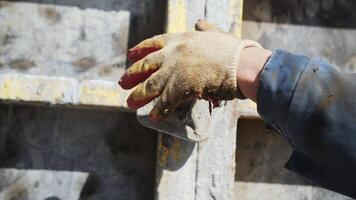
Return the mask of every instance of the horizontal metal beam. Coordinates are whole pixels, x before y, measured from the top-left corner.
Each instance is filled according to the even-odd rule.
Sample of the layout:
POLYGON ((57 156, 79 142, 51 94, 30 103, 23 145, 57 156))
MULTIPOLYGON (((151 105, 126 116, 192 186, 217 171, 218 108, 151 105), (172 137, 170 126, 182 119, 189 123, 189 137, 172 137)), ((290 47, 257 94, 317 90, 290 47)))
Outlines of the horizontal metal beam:
MULTIPOLYGON (((71 78, 59 77, 52 77, 37 75, 9 74, 0 75, 0 101, 11 103, 46 105, 77 107, 81 108, 82 107, 98 109, 119 109, 125 111, 132 111, 127 108, 126 99, 130 91, 122 90, 115 81, 95 80, 79 80, 71 78)), ((252 118, 257 118, 259 116, 256 110, 256 104, 250 100, 238 101, 237 109, 241 116, 241 117, 252 118)))
POLYGON ((128 92, 119 88, 117 84, 113 81, 95 80, 78 80, 71 78, 58 77, 60 78, 35 75, 9 74, 0 75, 0 98, 3 102, 35 104, 44 105, 52 105, 82 107, 102 107, 127 109, 125 100, 128 92))

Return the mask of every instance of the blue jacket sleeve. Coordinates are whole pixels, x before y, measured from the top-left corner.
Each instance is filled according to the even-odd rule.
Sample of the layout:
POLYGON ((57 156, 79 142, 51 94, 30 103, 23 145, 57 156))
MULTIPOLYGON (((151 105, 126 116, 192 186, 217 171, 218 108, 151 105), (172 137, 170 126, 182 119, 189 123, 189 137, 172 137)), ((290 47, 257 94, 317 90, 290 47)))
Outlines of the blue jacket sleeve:
POLYGON ((292 145, 294 152, 287 163, 286 168, 293 171, 319 185, 343 194, 356 198, 356 74, 342 72, 337 68, 321 60, 311 59, 304 56, 291 54, 282 50, 276 49, 262 71, 257 97, 258 112, 265 121, 278 132, 292 145))

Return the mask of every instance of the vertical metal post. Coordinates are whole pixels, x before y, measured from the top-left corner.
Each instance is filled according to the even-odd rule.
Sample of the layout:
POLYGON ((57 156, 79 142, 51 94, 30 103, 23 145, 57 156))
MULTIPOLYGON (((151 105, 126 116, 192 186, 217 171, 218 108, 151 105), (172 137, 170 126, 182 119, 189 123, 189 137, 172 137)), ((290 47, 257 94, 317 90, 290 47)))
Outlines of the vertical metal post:
MULTIPOLYGON (((224 103, 220 108, 214 110, 211 117, 195 119, 195 123, 204 134, 209 136, 207 139, 194 143, 172 137, 164 134, 160 134, 158 145, 158 155, 155 199, 162 200, 168 199, 171 200, 205 200, 209 199, 224 200, 232 200, 233 196, 235 165, 235 154, 237 121, 239 116, 237 105, 237 100, 224 103)), ((168 7, 166 32, 175 32, 192 31, 194 27, 194 23, 199 19, 206 19, 213 23, 217 24, 222 29, 233 33, 238 37, 240 37, 241 16, 242 0, 223 0, 219 1, 203 0, 194 1, 184 0, 168 0, 168 7)), ((191 115, 205 111, 202 109, 208 109, 208 103, 203 101, 198 101, 193 107, 191 115)))

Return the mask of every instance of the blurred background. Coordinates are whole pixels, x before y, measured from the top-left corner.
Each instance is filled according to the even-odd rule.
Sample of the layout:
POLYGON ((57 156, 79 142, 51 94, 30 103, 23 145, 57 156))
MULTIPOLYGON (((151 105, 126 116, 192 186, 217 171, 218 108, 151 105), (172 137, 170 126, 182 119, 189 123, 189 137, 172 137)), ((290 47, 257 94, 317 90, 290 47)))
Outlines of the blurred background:
MULTIPOLYGON (((0 199, 10 199, 14 200, 37 199, 56 200, 63 199, 93 199, 148 200, 154 198, 157 143, 157 133, 138 124, 135 114, 124 109, 104 109, 76 107, 51 106, 51 103, 37 104, 43 96, 37 98, 35 91, 28 98, 32 101, 1 101, 0 108, 0 199)), ((77 87, 72 80, 88 81, 88 89, 92 89, 90 81, 116 82, 126 66, 126 49, 142 40, 165 31, 167 0, 29 0, 27 1, 0 1, 0 74, 6 76, 0 80, 5 86, 0 89, 0 93, 8 93, 16 96, 18 91, 31 91, 31 85, 25 87, 9 86, 20 81, 30 81, 29 84, 39 84, 40 88, 49 88, 48 92, 55 91, 56 85, 51 86, 59 77, 71 87, 77 87), (106 62, 115 57, 115 67, 106 62), (43 78, 51 81, 42 83, 43 78)), ((245 0, 243 6, 242 37, 257 40, 267 49, 282 48, 292 52, 325 59, 347 71, 354 71, 356 64, 356 2, 351 0, 245 0)), ((291 148, 280 136, 266 129, 262 120, 256 119, 240 119, 238 123, 237 150, 236 154, 235 199, 306 199, 350 199, 346 197, 318 187, 283 168, 291 152, 291 148)), ((52 99, 64 105, 67 97, 72 100, 82 93, 61 93, 52 99)))

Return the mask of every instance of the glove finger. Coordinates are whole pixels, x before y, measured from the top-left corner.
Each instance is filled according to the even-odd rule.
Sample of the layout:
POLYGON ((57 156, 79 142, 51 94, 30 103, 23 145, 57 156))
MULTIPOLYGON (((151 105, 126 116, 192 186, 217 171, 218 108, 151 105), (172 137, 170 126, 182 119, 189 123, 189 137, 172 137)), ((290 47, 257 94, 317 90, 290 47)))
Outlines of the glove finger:
POLYGON ((141 84, 137 86, 127 99, 127 104, 130 109, 137 109, 147 104, 154 99, 159 96, 160 96, 165 86, 168 79, 168 74, 163 71, 159 71, 153 75, 141 84))
POLYGON ((159 50, 166 46, 166 45, 171 38, 172 38, 174 34, 161 34, 145 40, 141 42, 132 48, 128 50, 128 54, 127 56, 128 60, 132 62, 136 62, 141 59, 145 57, 147 55, 151 53, 159 50))
POLYGON ((163 62, 164 57, 162 51, 156 51, 158 52, 153 53, 138 61, 128 68, 124 74, 122 76, 119 81, 119 85, 124 89, 130 89, 134 87, 140 83, 144 81, 153 73, 157 71, 161 66, 163 62))
POLYGON ((196 22, 195 26, 195 30, 197 31, 210 32, 225 32, 220 29, 214 24, 209 23, 207 20, 204 20, 200 19, 196 22))
POLYGON ((166 86, 159 100, 154 106, 150 113, 150 118, 154 121, 162 121, 168 117, 177 107, 187 100, 192 98, 194 95, 194 93, 186 92, 188 91, 183 91, 182 87, 179 87, 179 85, 176 85, 177 81, 171 81, 172 79, 166 84, 166 86))

